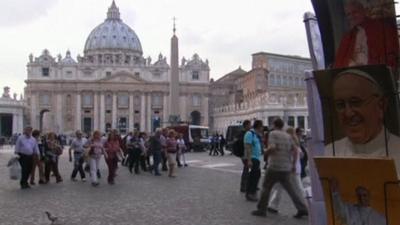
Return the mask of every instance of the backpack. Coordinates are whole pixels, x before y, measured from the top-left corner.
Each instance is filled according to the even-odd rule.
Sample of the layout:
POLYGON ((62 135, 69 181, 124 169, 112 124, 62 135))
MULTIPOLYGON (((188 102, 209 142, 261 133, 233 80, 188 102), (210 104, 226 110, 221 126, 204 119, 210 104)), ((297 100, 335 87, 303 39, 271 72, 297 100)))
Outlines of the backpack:
MULTIPOLYGON (((245 152, 244 145, 244 137, 246 133, 246 131, 245 130, 233 144, 232 149, 233 147, 233 154, 238 157, 240 157, 240 158, 244 156, 244 150, 245 152)), ((250 130, 254 139, 255 136, 259 140, 261 147, 262 148, 263 148, 262 145, 263 144, 260 138, 254 131, 250 130)))
POLYGON ((237 139, 233 142, 232 149, 232 154, 238 157, 243 157, 244 155, 244 138, 245 132, 241 132, 237 139))

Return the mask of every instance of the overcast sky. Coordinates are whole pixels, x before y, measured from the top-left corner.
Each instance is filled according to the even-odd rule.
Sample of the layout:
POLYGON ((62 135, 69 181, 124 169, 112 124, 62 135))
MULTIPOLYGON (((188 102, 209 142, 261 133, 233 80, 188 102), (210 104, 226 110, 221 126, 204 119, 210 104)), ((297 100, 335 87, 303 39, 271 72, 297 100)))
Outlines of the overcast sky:
MULTIPOLYGON (((209 59, 211 69, 210 76, 215 79, 240 67, 246 70, 250 69, 252 53, 263 51, 280 54, 309 57, 303 18, 304 13, 313 10, 310 0, 161 0, 115 0, 120 10, 122 20, 134 30, 140 39, 145 57, 150 56, 155 60, 160 52, 169 58, 170 52, 170 40, 172 33, 172 18, 176 16, 177 32, 180 49, 180 57, 190 58, 194 53, 198 53, 202 59, 209 59)), ((12 93, 16 92, 21 93, 25 85, 27 57, 31 52, 36 57, 40 55, 43 49, 47 48, 55 58, 60 52, 64 58, 66 50, 70 49, 72 55, 75 59, 78 54, 82 55, 85 42, 91 30, 104 21, 108 8, 113 0, 1 0, 0 9, 0 52, 0 86, 10 86, 12 93)))

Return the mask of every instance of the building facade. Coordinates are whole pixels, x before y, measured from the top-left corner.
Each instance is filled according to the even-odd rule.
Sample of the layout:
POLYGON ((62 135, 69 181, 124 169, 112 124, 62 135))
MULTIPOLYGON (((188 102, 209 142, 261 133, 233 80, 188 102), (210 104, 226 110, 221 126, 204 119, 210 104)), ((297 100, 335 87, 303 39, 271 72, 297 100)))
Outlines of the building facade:
POLYGON ((310 59, 294 56, 288 56, 263 52, 252 54, 252 68, 249 72, 239 69, 224 76, 210 85, 210 92, 213 97, 210 104, 217 105, 210 113, 211 126, 213 131, 224 134, 228 126, 240 124, 246 119, 254 120, 259 119, 263 121, 265 125, 271 126, 274 118, 279 117, 283 118, 288 125, 308 129, 308 113, 306 95, 306 88, 304 78, 305 71, 312 68, 310 59), (214 95, 218 96, 218 103, 214 102, 214 95))
POLYGON ((50 130, 59 133, 67 133, 78 129, 88 133, 94 130, 105 132, 111 129, 118 129, 122 134, 135 129, 148 132, 152 131, 157 127, 163 127, 178 121, 182 121, 202 125, 208 125, 209 66, 207 60, 203 61, 196 53, 189 61, 182 57, 179 65, 179 48, 174 26, 174 33, 171 39, 171 56, 169 65, 166 57, 160 54, 156 60, 152 61, 151 57, 144 58, 140 40, 134 31, 121 20, 119 10, 114 1, 107 13, 107 18, 90 33, 85 43, 83 55, 74 60, 68 50, 63 58, 60 54, 55 58, 45 49, 39 57, 29 56, 29 61, 27 66, 28 74, 25 91, 28 111, 27 119, 29 124, 44 131, 50 130))
POLYGON ((24 115, 24 107, 25 103, 21 95, 19 99, 17 99, 17 94, 15 94, 11 98, 10 92, 10 88, 4 86, 3 93, 0 97, 0 137, 10 137, 14 134, 18 133, 22 133, 23 129, 24 115))

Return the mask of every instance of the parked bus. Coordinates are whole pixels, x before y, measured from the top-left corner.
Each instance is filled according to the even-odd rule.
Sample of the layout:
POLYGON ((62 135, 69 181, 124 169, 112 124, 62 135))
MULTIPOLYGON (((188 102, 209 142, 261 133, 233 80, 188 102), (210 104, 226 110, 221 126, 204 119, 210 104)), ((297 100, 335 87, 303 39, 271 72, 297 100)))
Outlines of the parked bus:
POLYGON ((209 139, 208 141, 209 132, 209 128, 205 126, 193 125, 179 125, 175 126, 171 126, 167 128, 172 129, 179 133, 182 133, 184 138, 185 142, 190 150, 197 151, 203 151, 207 149, 209 145, 209 139))

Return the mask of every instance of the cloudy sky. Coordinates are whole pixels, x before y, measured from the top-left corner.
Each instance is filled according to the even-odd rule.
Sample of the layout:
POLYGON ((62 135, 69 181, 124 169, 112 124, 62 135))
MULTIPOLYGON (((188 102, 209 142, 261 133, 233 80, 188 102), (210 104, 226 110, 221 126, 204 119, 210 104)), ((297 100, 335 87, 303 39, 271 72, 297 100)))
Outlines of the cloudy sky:
MULTIPOLYGON (((304 25, 302 20, 304 12, 313 11, 311 0, 155 0, 115 0, 120 10, 122 20, 134 30, 141 41, 145 57, 150 56, 155 60, 160 52, 169 58, 170 50, 170 38, 172 34, 172 17, 177 17, 177 33, 180 43, 180 57, 190 58, 194 53, 198 53, 202 59, 209 59, 211 70, 211 77, 216 79, 240 66, 246 70, 250 69, 252 53, 263 51, 290 55, 309 56, 304 25)), ((70 49, 74 58, 83 52, 85 41, 92 29, 104 21, 108 8, 113 0, 1 0, 0 15, 1 50, 0 63, 1 87, 7 85, 11 87, 11 92, 21 93, 25 84, 28 55, 39 56, 46 47, 55 58, 60 52, 64 57, 66 50, 70 49)))

